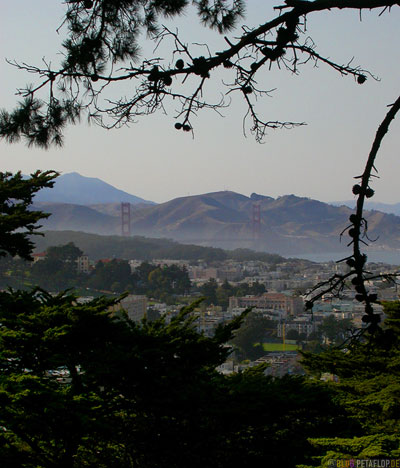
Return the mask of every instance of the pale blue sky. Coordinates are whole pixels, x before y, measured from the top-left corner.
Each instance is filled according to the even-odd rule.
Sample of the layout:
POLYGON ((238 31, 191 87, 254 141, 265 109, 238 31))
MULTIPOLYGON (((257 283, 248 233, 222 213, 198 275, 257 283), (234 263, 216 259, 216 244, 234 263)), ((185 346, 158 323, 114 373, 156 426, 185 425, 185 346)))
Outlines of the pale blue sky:
MULTIPOLYGON (((129 128, 109 132, 83 123, 66 131, 64 148, 46 151, 27 148, 23 142, 12 145, 0 144, 2 170, 31 172, 37 169, 54 169, 65 173, 75 171, 87 176, 98 177, 124 190, 144 198, 160 202, 177 197, 227 189, 248 195, 255 192, 274 197, 290 193, 328 201, 350 199, 353 177, 361 173, 377 127, 386 112, 386 105, 394 101, 399 93, 400 47, 400 8, 393 8, 392 12, 379 17, 377 12, 364 12, 360 23, 358 12, 335 12, 311 15, 308 20, 308 31, 318 45, 318 51, 346 64, 354 55, 354 63, 366 68, 380 77, 381 81, 368 80, 363 86, 357 85, 352 77, 342 77, 322 64, 316 69, 310 65, 303 68, 299 76, 276 70, 263 72, 266 89, 277 88, 272 97, 260 101, 258 110, 267 119, 307 121, 308 126, 290 130, 270 131, 263 145, 258 145, 249 133, 245 139, 242 130, 242 119, 245 109, 238 94, 231 108, 224 110, 224 119, 207 110, 194 120, 195 136, 174 130, 174 114, 145 117, 129 128)), ((55 32, 62 15, 62 3, 54 0, 21 0, 10 2, 2 0, 0 4, 0 66, 1 94, 0 107, 11 110, 15 104, 14 88, 23 86, 35 78, 15 70, 4 62, 5 57, 38 65, 43 57, 57 63, 57 50, 62 38, 55 32)), ((400 201, 399 154, 400 116, 393 124, 380 152, 377 164, 381 178, 373 183, 377 194, 375 200, 392 203, 400 201)), ((186 42, 208 42, 212 50, 222 50, 224 40, 196 25, 196 17, 189 14, 174 22, 186 42)), ((274 14, 272 7, 280 2, 249 0, 246 24, 254 27, 274 14)), ((211 93, 217 92, 220 82, 208 83, 211 93)))

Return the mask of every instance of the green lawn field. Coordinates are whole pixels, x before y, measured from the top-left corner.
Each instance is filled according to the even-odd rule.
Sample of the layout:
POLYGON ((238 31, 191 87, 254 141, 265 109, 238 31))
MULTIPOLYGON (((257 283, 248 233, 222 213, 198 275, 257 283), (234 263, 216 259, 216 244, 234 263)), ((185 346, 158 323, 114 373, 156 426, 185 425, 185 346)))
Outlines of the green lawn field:
MULTIPOLYGON (((263 343, 263 349, 266 351, 282 351, 284 350, 283 345, 283 343, 263 343)), ((293 344, 285 344, 285 351, 293 351, 298 349, 299 348, 297 345, 293 344)))

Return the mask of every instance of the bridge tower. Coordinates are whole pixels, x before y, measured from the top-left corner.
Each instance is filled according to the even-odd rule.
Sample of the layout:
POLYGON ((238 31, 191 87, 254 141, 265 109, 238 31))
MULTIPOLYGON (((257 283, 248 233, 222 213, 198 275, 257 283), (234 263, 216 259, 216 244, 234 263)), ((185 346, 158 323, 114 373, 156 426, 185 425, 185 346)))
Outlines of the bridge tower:
POLYGON ((130 203, 126 203, 122 202, 121 205, 121 235, 129 237, 131 234, 131 207, 130 203))
POLYGON ((256 240, 260 239, 260 232, 261 220, 260 207, 260 203, 255 201, 252 205, 252 221, 253 235, 253 239, 256 240))

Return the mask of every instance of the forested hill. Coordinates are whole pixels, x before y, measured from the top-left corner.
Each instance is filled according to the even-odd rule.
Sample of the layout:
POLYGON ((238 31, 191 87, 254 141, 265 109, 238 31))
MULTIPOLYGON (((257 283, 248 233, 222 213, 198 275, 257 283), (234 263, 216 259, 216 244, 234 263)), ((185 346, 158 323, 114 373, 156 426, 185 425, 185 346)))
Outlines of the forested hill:
POLYGON ((239 261, 252 260, 259 260, 271 263, 278 263, 286 260, 279 255, 253 251, 248 249, 225 250, 218 248, 180 244, 172 240, 156 238, 147 238, 139 236, 130 237, 112 236, 105 236, 73 231, 44 231, 44 237, 39 236, 35 237, 36 252, 41 252, 52 246, 63 245, 71 241, 93 260, 97 260, 101 258, 114 258, 148 260, 164 258, 164 259, 207 260, 222 260, 231 259, 239 261))

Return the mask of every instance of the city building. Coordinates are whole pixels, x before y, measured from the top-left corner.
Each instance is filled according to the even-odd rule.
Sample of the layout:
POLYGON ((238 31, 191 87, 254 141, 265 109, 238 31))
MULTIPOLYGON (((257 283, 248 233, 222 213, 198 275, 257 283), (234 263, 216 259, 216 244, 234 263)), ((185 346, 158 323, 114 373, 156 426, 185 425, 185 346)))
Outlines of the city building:
POLYGON ((113 306, 113 311, 125 310, 127 313, 129 318, 134 321, 139 321, 146 316, 147 308, 147 297, 143 295, 129 295, 123 299, 118 305, 113 306))
POLYGON ((265 293, 259 296, 229 297, 229 310, 241 307, 252 307, 270 310, 283 311, 288 315, 293 316, 297 315, 303 311, 303 298, 296 296, 288 296, 282 293, 265 293))
POLYGON ((84 273, 88 274, 90 271, 90 266, 89 257, 86 255, 81 255, 83 256, 79 256, 76 261, 77 263, 77 271, 80 273, 84 273))
POLYGON ((282 339, 283 335, 283 330, 285 330, 285 335, 291 330, 296 330, 299 334, 303 334, 308 337, 311 333, 317 330, 318 326, 316 322, 310 320, 310 317, 304 318, 306 317, 301 317, 301 318, 281 323, 278 323, 277 332, 277 336, 282 339))
POLYGON ((38 253, 32 253, 33 263, 36 263, 38 261, 45 260, 47 255, 46 252, 42 252, 38 253))

